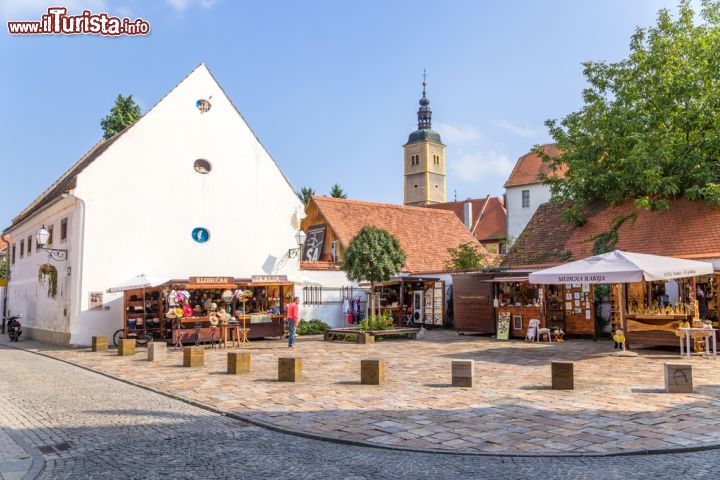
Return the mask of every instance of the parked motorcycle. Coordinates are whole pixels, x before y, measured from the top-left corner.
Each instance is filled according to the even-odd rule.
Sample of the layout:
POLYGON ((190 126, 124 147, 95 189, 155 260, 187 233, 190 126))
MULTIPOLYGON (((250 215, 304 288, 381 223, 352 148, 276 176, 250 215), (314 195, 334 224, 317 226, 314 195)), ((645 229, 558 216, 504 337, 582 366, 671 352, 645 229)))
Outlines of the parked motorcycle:
POLYGON ((19 320, 23 316, 20 314, 18 315, 11 316, 8 318, 8 322, 6 326, 8 334, 10 341, 18 342, 19 338, 22 333, 22 329, 21 324, 19 320))

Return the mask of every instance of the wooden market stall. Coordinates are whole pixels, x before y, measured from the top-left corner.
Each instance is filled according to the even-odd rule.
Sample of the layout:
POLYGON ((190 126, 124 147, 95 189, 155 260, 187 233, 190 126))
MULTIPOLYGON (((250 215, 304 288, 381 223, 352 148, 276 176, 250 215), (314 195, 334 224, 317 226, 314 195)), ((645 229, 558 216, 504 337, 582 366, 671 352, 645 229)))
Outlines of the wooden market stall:
POLYGON ((408 277, 395 279, 373 287, 376 295, 376 304, 382 312, 391 315, 397 326, 406 325, 422 324, 427 327, 432 326, 440 327, 444 325, 446 315, 445 281, 435 278, 417 278, 408 277))
POLYGON ((178 345, 184 342, 216 342, 228 337, 227 326, 239 325, 247 330, 247 338, 281 337, 284 333, 285 306, 294 298, 294 284, 283 275, 258 275, 248 279, 240 279, 232 277, 192 277, 188 279, 170 280, 165 284, 142 289, 128 290, 124 292, 124 330, 125 338, 152 336, 156 340, 166 340, 178 345))

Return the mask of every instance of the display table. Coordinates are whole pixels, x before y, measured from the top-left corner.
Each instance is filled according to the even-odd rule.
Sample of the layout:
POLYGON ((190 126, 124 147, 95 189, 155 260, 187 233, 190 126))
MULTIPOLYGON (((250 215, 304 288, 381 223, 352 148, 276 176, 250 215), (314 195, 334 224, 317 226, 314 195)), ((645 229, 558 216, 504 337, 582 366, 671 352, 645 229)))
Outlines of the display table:
POLYGON ((677 330, 684 335, 680 337, 680 354, 682 357, 685 353, 689 359, 691 354, 690 342, 691 338, 696 338, 702 334, 705 339, 706 345, 704 355, 708 355, 710 354, 709 350, 712 349, 712 357, 717 358, 717 342, 716 335, 717 329, 703 328, 678 328, 677 330))

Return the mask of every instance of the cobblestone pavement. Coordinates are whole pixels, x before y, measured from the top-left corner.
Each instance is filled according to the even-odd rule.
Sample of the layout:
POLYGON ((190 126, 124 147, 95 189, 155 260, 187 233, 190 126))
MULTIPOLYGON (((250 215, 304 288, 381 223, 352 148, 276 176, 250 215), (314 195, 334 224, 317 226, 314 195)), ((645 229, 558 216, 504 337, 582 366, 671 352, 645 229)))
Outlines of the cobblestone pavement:
POLYGON ((0 347, 0 427, 43 451, 46 464, 40 478, 105 479, 185 478, 202 479, 248 478, 261 480, 270 478, 369 480, 374 479, 539 479, 702 479, 717 478, 720 470, 720 450, 693 453, 620 457, 557 457, 537 458, 460 456, 449 454, 426 454, 341 445, 277 433, 223 416, 51 359, 19 350, 0 347))
POLYGON ((641 350, 638 358, 611 357, 612 344, 606 341, 572 340, 562 344, 541 344, 518 341, 504 342, 482 337, 459 337, 450 331, 434 331, 421 341, 396 340, 369 345, 323 342, 318 337, 302 338, 291 352, 282 341, 255 341, 246 349, 252 353, 252 373, 248 376, 226 376, 226 350, 205 349, 206 367, 193 369, 181 368, 182 352, 171 352, 167 359, 158 363, 146 362, 144 349, 132 357, 118 357, 114 352, 92 353, 85 349, 62 349, 34 344, 45 353, 228 411, 289 430, 309 432, 326 437, 420 449, 499 453, 600 453, 720 444, 720 361, 697 357, 691 359, 696 394, 664 394, 663 362, 681 360, 674 351, 641 350), (549 390, 551 360, 575 360, 575 391, 549 390), (382 386, 359 385, 360 359, 370 357, 385 358, 388 382, 382 386), (451 359, 475 359, 477 384, 474 388, 450 388, 451 359), (277 357, 291 355, 303 356, 303 381, 297 384, 277 383, 277 357))

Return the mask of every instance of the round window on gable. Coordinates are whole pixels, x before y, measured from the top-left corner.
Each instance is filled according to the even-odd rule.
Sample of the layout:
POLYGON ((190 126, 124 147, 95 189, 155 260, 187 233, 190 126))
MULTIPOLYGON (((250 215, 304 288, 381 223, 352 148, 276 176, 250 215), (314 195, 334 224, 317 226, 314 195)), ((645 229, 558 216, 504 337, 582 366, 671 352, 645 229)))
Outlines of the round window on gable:
POLYGON ((207 174, 212 170, 212 166, 210 162, 207 160, 203 159, 199 159, 194 162, 194 169, 197 173, 202 174, 207 174))
POLYGON ((196 106, 201 113, 205 113, 209 111, 210 110, 212 106, 209 100, 205 99, 198 99, 196 102, 196 106))

